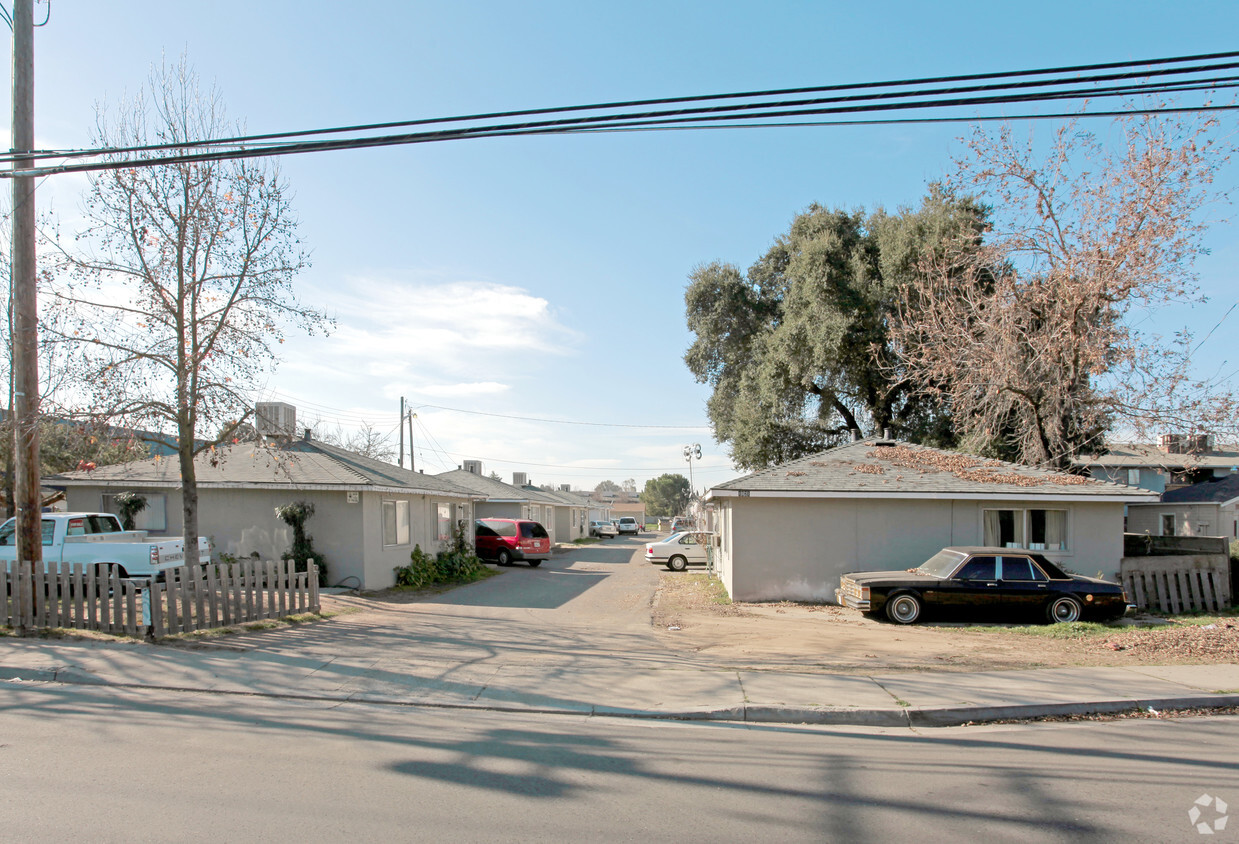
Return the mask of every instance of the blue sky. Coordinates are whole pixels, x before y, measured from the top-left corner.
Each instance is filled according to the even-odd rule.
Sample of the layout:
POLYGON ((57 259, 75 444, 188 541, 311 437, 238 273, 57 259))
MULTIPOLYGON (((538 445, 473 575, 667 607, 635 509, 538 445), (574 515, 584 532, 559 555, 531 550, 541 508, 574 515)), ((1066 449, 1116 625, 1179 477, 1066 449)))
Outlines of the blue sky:
MULTIPOLYGON (((847 208, 913 205, 948 166, 962 126, 742 130, 483 140, 290 157, 283 164, 314 265, 297 283, 302 298, 336 316, 338 328, 330 338, 291 338, 281 349, 283 363, 257 393, 298 405, 299 416, 349 428, 363 421, 394 432, 401 394, 416 409, 417 466, 436 473, 473 457, 506 477, 524 470, 535 480, 589 488, 602 479, 643 481, 666 471, 685 471, 682 445, 700 441, 705 456, 694 468, 698 488, 736 475, 705 423, 706 388, 695 383, 681 361, 689 341, 681 299, 688 274, 698 263, 719 259, 746 267, 812 202, 847 208), (513 416, 632 426, 552 424, 513 416)), ((531 107, 1125 60, 1232 50, 1239 17, 1236 3, 655 3, 329 3, 323 2, 105 3, 58 0, 36 38, 36 132, 40 146, 88 146, 96 105, 136 91, 160 57, 186 55, 204 80, 218 84, 231 117, 263 132, 531 107)), ((1168 333, 1187 325, 1203 336, 1236 297, 1234 225, 1211 232, 1212 255, 1198 265, 1211 307, 1157 313, 1152 323, 1168 333)), ((1205 373, 1239 369, 1234 343, 1237 313, 1199 350, 1205 373)), ((82 179, 58 176, 42 188, 41 203, 72 223, 82 179)))

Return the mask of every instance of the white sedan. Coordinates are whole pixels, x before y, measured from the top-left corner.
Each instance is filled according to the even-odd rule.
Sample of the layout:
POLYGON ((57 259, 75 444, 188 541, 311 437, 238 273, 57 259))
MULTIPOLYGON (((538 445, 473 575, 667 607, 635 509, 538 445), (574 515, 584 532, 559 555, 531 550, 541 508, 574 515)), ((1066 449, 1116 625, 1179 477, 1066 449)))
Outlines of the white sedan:
POLYGON ((600 538, 615 537, 618 535, 618 529, 612 521, 590 521, 589 535, 600 538))
POLYGON ((704 565, 708 563, 706 547, 699 542, 700 537, 707 537, 707 541, 712 541, 713 534, 708 533, 684 531, 672 534, 665 539, 647 544, 645 555, 647 562, 664 565, 672 571, 684 571, 688 565, 704 565))

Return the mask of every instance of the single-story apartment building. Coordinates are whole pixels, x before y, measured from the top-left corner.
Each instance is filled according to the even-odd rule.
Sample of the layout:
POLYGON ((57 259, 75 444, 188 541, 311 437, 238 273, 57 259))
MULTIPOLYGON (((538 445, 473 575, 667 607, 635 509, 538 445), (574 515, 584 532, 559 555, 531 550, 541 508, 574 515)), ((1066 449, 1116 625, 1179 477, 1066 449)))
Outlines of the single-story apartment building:
MULTIPOLYGON (((375 590, 394 585, 394 567, 406 565, 415 544, 431 554, 447 546, 457 523, 463 522, 472 539, 474 493, 440 478, 396 466, 309 438, 236 443, 200 453, 195 462, 199 497, 198 532, 212 541, 214 554, 275 560, 292 547, 292 528, 275 516, 275 508, 301 499, 314 505, 315 513, 305 526, 327 566, 327 582, 375 590)), ((149 507, 137 517, 136 527, 157 536, 176 536, 184 533, 179 463, 174 457, 158 456, 144 460, 49 476, 46 483, 65 490, 68 510, 118 512, 111 499, 121 491, 135 491, 145 496, 149 507)))
POLYGON ((538 488, 542 493, 552 498, 555 502, 553 512, 554 530, 553 534, 558 542, 570 542, 589 535, 588 517, 589 509, 587 498, 583 495, 572 491, 569 485, 562 485, 558 488, 548 489, 544 487, 538 488))
POLYGON ((1157 503, 1128 505, 1128 532, 1164 536, 1226 536, 1239 539, 1239 474, 1229 474, 1223 477, 1165 491, 1157 503))
POLYGON ((842 573, 859 570, 900 570, 916 566, 944 547, 985 545, 1036 550, 1063 567, 1083 574, 1115 577, 1123 554, 1124 505, 1158 500, 1154 492, 1068 474, 997 461, 892 440, 868 439, 835 448, 715 486, 707 493, 706 502, 714 504, 715 566, 732 599, 747 601, 789 600, 832 601, 842 573))
MULTIPOLYGON (((556 497, 545 491, 532 486, 511 484, 484 475, 481 461, 467 460, 460 469, 440 473, 437 477, 470 491, 476 496, 475 509, 477 518, 526 519, 538 522, 546 528, 553 541, 570 541, 566 532, 561 536, 556 530, 555 508, 563 504, 556 497)), ((516 473, 513 480, 525 481, 524 473, 516 473)))

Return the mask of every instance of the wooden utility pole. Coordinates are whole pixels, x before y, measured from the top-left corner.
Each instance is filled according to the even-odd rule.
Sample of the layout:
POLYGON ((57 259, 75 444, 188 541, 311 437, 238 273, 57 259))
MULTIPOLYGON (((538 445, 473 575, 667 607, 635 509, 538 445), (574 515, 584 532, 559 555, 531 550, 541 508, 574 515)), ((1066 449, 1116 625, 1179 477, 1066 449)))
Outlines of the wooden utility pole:
POLYGON ((400 397, 400 413, 398 426, 400 433, 399 467, 403 468, 404 446, 404 427, 403 423, 405 411, 404 397, 400 397))
MULTIPOLYGON (((36 571, 42 560, 40 471, 38 430, 39 400, 37 323, 35 178, 15 175, 12 179, 12 254, 11 278, 13 325, 14 431, 17 559, 29 562, 36 571)), ((20 154, 32 152, 34 147, 33 113, 34 103, 33 20, 33 0, 14 0, 12 18, 13 40, 12 150, 14 154, 13 171, 31 168, 34 162, 20 154)))

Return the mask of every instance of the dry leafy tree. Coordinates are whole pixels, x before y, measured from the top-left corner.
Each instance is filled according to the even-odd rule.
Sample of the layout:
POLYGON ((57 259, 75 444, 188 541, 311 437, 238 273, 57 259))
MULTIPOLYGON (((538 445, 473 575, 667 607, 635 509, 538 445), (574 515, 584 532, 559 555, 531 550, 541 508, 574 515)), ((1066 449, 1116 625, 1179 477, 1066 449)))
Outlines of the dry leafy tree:
MULTIPOLYGON (((65 343, 59 335, 55 311, 43 314, 38 342, 40 417, 37 428, 40 447, 40 477, 77 468, 79 464, 107 465, 146 457, 150 449, 127 432, 113 429, 104 421, 87 414, 76 413, 59 403, 59 398, 73 383, 69 364, 75 344, 65 343)), ((5 519, 14 514, 15 446, 14 416, 7 410, 0 417, 0 463, 3 467, 3 492, 5 519)), ((11 314, 0 322, 0 377, 7 386, 7 408, 13 409, 15 384, 12 366, 11 314)), ((8 227, 0 227, 0 285, 10 312, 12 307, 8 227)), ((37 278, 40 299, 50 294, 53 274, 44 269, 37 278)), ((7 203, 0 203, 0 217, 7 217, 7 203)), ((46 215, 41 222, 46 227, 51 221, 46 215)))
POLYGON ((1170 429, 1235 434, 1237 402, 1233 390, 1192 376, 1190 336, 1184 332, 1168 339, 1139 331, 1138 325, 1149 312, 1167 304, 1193 301, 1197 294, 1192 266, 1208 224, 1207 214, 1225 197, 1214 181, 1231 154, 1212 119, 1200 117, 1135 116, 1116 121, 1108 143, 1072 124, 1061 127, 1045 151, 1005 127, 992 134, 978 128, 947 187, 957 195, 975 195, 992 204, 991 224, 980 249, 965 241, 924 255, 913 283, 904 286, 892 334, 900 360, 919 389, 943 400, 950 408, 960 439, 972 449, 1037 465, 1065 467, 1080 450, 1100 448, 1103 434, 1116 427, 1139 436, 1170 429))
MULTIPOLYGON (((177 438, 186 547, 196 544, 198 503, 194 456, 231 436, 252 411, 252 388, 268 373, 285 326, 296 325, 310 331, 327 326, 324 316, 296 300, 291 283, 308 264, 300 243, 287 186, 272 163, 259 160, 202 161, 101 171, 92 177, 84 199, 84 226, 73 245, 59 242, 61 262, 51 304, 60 338, 76 342, 74 368, 80 403, 124 426, 173 434, 177 438), (215 431, 217 437, 200 439, 202 431, 215 431)), ((141 147, 154 144, 176 144, 243 133, 227 121, 217 91, 200 89, 195 72, 183 61, 153 69, 148 88, 114 111, 100 109, 94 142, 101 147, 141 147)))

